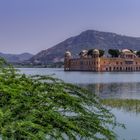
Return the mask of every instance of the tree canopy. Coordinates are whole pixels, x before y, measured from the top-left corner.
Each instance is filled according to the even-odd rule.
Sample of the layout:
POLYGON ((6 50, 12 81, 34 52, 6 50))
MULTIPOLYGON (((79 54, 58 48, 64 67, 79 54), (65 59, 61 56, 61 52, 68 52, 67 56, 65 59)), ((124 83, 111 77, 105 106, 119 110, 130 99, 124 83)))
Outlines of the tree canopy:
POLYGON ((87 54, 92 56, 93 54, 93 50, 95 49, 89 49, 87 54))
POLYGON ((108 52, 112 57, 118 57, 120 55, 120 51, 117 49, 109 49, 108 52))
POLYGON ((90 93, 86 90, 71 84, 67 84, 60 80, 49 76, 39 76, 41 75, 28 76, 17 71, 13 67, 9 65, 4 61, 0 59, 0 134, 3 140, 28 140, 63 139, 67 139, 74 140, 79 138, 92 139, 105 139, 114 140, 115 136, 114 132, 109 127, 117 125, 114 115, 112 114, 100 104, 99 98, 94 95, 90 93))
POLYGON ((105 51, 100 49, 99 52, 99 57, 102 57, 104 55, 105 51))
POLYGON ((139 58, 140 56, 140 51, 137 51, 136 54, 139 58))

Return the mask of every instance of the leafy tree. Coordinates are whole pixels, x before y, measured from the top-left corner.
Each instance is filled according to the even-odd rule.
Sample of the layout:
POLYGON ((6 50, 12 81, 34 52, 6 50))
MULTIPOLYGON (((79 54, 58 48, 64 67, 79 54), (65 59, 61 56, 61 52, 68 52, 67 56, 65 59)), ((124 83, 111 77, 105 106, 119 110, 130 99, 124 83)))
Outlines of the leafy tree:
POLYGON ((120 55, 120 51, 117 49, 109 49, 108 52, 112 57, 118 57, 120 55))
POLYGON ((140 56, 140 51, 137 51, 136 54, 139 58, 140 56))
POLYGON ((93 54, 93 50, 95 49, 89 49, 87 54, 92 56, 93 54))
POLYGON ((103 50, 99 50, 99 57, 102 57, 104 55, 105 51, 103 50))
POLYGON ((78 138, 95 139, 115 139, 115 135, 113 131, 109 129, 111 124, 113 127, 117 124, 113 115, 106 109, 100 104, 100 100, 94 95, 93 95, 86 90, 78 87, 74 85, 65 83, 58 79, 48 76, 42 76, 38 75, 32 76, 28 76, 17 71, 11 66, 4 61, 0 60, 0 134, 3 140, 27 140, 64 139, 69 139, 74 140, 78 138))

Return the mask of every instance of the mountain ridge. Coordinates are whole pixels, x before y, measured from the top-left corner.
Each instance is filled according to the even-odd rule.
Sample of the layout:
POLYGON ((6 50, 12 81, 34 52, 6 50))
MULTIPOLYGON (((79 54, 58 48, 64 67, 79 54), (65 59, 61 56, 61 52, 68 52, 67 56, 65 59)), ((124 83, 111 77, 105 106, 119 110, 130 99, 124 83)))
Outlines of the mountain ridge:
POLYGON ((20 62, 28 60, 32 57, 33 57, 33 54, 25 52, 20 54, 16 54, 4 53, 0 52, 0 57, 4 58, 7 62, 14 63, 18 63, 16 62, 20 63, 20 62))
POLYGON ((106 32, 94 30, 88 30, 81 32, 79 35, 71 37, 63 41, 52 47, 42 51, 32 57, 29 61, 32 63, 37 64, 35 63, 45 64, 52 63, 56 62, 63 61, 65 51, 68 50, 72 52, 73 56, 77 56, 82 49, 89 49, 93 48, 104 49, 105 51, 112 48, 119 49, 124 49, 126 48, 134 50, 140 50, 140 37, 133 37, 125 35, 122 35, 110 32, 106 32))

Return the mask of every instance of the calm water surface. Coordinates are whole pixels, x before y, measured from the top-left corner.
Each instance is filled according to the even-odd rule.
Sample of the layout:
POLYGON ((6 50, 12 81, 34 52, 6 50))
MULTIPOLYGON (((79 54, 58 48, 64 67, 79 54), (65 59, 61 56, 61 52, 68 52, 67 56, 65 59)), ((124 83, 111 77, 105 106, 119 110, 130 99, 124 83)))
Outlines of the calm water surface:
POLYGON ((71 83, 81 83, 85 84, 108 83, 125 83, 140 82, 140 72, 110 72, 112 73, 107 72, 103 73, 89 72, 64 72, 63 69, 47 68, 20 68, 21 71, 27 74, 32 74, 51 75, 55 74, 56 76, 57 77, 64 80, 65 81, 71 83))
MULTIPOLYGON (((104 73, 84 72, 64 72, 63 69, 59 69, 39 68, 20 68, 21 72, 31 75, 39 74, 44 75, 52 75, 65 81, 65 82, 74 83, 87 88, 94 93, 98 95, 102 98, 121 98, 140 99, 140 72, 114 72, 110 73, 106 72, 104 73)), ((140 114, 135 113, 125 112, 123 110, 113 109, 112 111, 115 115, 116 116, 118 121, 125 124, 126 125, 126 129, 119 128, 115 130, 119 137, 117 138, 120 140, 140 140, 140 114)))

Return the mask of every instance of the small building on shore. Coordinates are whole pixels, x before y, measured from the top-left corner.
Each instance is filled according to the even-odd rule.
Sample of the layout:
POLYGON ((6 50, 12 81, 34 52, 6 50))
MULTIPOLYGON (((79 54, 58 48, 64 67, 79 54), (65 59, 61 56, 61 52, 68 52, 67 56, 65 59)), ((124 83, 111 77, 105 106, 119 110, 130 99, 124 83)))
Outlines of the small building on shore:
POLYGON ((100 51, 97 49, 94 49, 90 50, 90 52, 87 50, 82 50, 79 54, 79 58, 73 58, 71 53, 70 51, 66 51, 65 53, 64 64, 64 70, 67 71, 86 71, 103 72, 107 72, 132 71, 140 71, 140 57, 136 55, 133 51, 126 49, 121 50, 119 56, 117 57, 100 56, 100 51))

